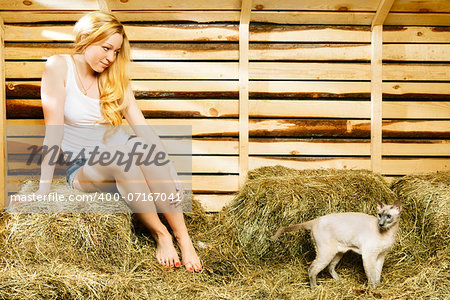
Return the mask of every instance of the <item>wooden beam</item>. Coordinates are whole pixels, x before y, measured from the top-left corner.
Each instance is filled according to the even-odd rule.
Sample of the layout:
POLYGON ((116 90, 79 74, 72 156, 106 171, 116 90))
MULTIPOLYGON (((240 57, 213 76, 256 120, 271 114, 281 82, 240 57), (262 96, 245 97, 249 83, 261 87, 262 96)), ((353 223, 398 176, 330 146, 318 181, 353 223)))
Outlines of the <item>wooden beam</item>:
MULTIPOLYGON (((299 25, 287 26, 280 30, 276 25, 253 25, 250 38, 250 42, 281 43, 343 43, 370 43, 370 31, 365 27, 343 27, 303 26, 299 25)), ((182 42, 221 42, 226 43, 238 41, 238 25, 220 24, 206 26, 202 24, 176 25, 170 24, 147 24, 143 25, 133 24, 126 24, 124 27, 131 42, 182 42)), ((73 25, 50 25, 34 26, 11 24, 5 24, 5 42, 48 42, 52 41, 61 42, 74 42, 73 25)), ((384 41, 389 43, 422 44, 449 44, 448 31, 434 27, 420 26, 402 26, 393 28, 384 33, 384 41)))
POLYGON ((0 95, 1 99, 0 112, 0 135, 2 140, 0 144, 0 207, 0 212, 4 209, 6 200, 6 136, 6 105, 5 82, 5 74, 4 51, 4 23, 2 18, 0 18, 0 61, 1 65, 0 78, 0 95))
MULTIPOLYGON (((370 80, 370 64, 366 63, 306 62, 249 62, 249 80, 327 80, 356 81, 370 80)), ((228 80, 238 79, 238 63, 230 62, 191 62, 187 61, 169 62, 154 62, 136 61, 131 63, 131 79, 164 80, 170 79, 191 80, 228 80)), ((439 63, 434 64, 416 63, 391 63, 383 67, 383 80, 390 81, 398 80, 413 81, 447 81, 450 76, 450 69, 447 64, 439 63)), ((8 61, 5 66, 6 78, 27 79, 39 79, 44 69, 45 61, 8 61)))
POLYGON ((371 170, 377 173, 381 173, 382 161, 382 95, 383 91, 382 84, 382 37, 383 25, 376 25, 372 31, 371 58, 371 170))
MULTIPOLYGON (((371 106, 370 101, 360 100, 316 100, 312 99, 304 100, 253 99, 249 103, 249 118, 310 118, 361 119, 369 118, 371 106)), ((184 100, 164 98, 166 99, 140 99, 136 102, 145 116, 152 118, 164 117, 189 118, 238 118, 239 101, 234 99, 203 99, 199 100, 191 99, 184 100)), ((450 101, 431 101, 391 101, 383 102, 383 119, 390 119, 445 120, 449 118, 450 110, 450 101)), ((6 118, 19 119, 42 118, 42 108, 40 99, 6 99, 6 106, 8 113, 6 118)))
POLYGON ((110 13, 111 13, 111 9, 110 11, 108 0, 98 0, 98 2, 99 10, 103 12, 110 13))
POLYGON ((383 34, 383 25, 395 0, 381 0, 374 17, 372 21, 371 31, 371 148, 371 168, 374 173, 382 173, 382 105, 383 83, 382 56, 383 34))
POLYGON ((372 21, 372 30, 373 30, 375 26, 382 25, 383 25, 385 21, 394 2, 394 0, 381 0, 378 7, 374 17, 372 21))
POLYGON ((241 187, 245 180, 248 172, 249 144, 249 28, 252 0, 242 0, 241 12, 239 28, 239 184, 241 187))
MULTIPOLYGON (((269 81, 250 81, 249 92, 256 98, 268 97, 273 98, 318 98, 349 99, 370 98, 370 81, 357 83, 341 81, 319 81, 315 80, 301 81, 273 80, 269 81)), ((217 97, 222 99, 238 97, 238 81, 232 81, 216 80, 204 81, 199 85, 197 80, 142 80, 138 81, 132 81, 131 85, 138 99, 151 98, 196 98, 217 97)), ((383 90, 386 96, 398 99, 409 99, 413 93, 415 98, 424 99, 434 99, 439 101, 448 99, 450 83, 446 82, 407 82, 399 81, 383 82, 383 90)), ((40 81, 18 81, 11 79, 7 81, 6 89, 7 97, 13 99, 25 98, 30 99, 40 99, 40 81)))

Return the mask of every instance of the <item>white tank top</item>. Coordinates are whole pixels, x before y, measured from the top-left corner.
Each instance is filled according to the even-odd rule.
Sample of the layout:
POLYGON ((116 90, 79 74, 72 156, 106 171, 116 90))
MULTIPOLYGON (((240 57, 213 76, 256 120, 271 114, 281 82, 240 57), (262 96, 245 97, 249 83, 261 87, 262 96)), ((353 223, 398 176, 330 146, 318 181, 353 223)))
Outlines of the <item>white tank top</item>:
POLYGON ((90 157, 90 153, 98 146, 99 150, 112 146, 125 144, 130 136, 121 128, 111 135, 109 135, 104 143, 103 138, 108 126, 96 123, 101 117, 100 100, 84 95, 79 88, 75 79, 74 69, 74 65, 70 55, 64 55, 68 66, 67 71, 65 90, 66 94, 64 110, 64 135, 61 147, 67 157, 68 153, 72 153, 71 161, 73 159, 83 151, 83 155, 86 159, 90 157))

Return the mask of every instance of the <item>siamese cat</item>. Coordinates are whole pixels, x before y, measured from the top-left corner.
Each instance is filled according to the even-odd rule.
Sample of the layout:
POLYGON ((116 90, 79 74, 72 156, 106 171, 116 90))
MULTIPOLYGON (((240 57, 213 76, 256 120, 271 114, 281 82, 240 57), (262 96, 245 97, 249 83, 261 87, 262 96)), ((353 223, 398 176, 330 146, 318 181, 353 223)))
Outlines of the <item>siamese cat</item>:
POLYGON ((280 227, 271 240, 275 240, 282 234, 286 232, 296 231, 303 228, 311 231, 312 238, 316 252, 316 257, 309 269, 309 277, 311 289, 316 286, 316 278, 319 272, 328 266, 328 270, 334 279, 339 279, 337 274, 335 268, 345 252, 351 250, 361 255, 365 272, 367 276, 370 287, 374 287, 380 283, 381 273, 386 254, 394 244, 399 225, 400 213, 402 209, 402 205, 398 200, 392 205, 387 205, 377 202, 378 213, 376 217, 367 214, 354 212, 329 214, 300 224, 284 227, 280 227))

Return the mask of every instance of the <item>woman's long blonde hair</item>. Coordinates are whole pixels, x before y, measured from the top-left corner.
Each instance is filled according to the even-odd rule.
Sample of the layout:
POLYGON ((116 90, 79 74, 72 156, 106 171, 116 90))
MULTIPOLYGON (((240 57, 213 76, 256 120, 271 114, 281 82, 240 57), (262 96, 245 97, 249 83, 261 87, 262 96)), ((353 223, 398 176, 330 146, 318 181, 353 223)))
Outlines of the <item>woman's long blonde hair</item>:
POLYGON ((106 123, 114 126, 122 124, 123 116, 123 112, 129 104, 129 95, 127 95, 127 91, 129 84, 128 66, 130 59, 130 46, 122 24, 118 20, 115 16, 102 12, 92 12, 79 19, 74 28, 75 40, 75 54, 83 54, 87 47, 92 44, 100 43, 109 38, 113 34, 118 33, 123 36, 123 41, 121 49, 113 63, 99 75, 100 104, 102 113, 102 118, 97 122, 102 123, 106 123))

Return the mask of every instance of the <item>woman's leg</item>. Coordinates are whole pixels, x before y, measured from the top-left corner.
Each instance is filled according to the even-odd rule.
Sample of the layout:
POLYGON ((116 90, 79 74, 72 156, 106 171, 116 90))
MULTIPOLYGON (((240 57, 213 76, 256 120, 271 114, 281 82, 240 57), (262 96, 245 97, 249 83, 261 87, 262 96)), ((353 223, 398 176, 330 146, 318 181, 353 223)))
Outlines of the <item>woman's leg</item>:
MULTIPOLYGON (((163 213, 173 231, 179 246, 182 253, 182 261, 188 271, 198 271, 202 269, 202 264, 194 248, 186 226, 181 205, 177 207, 167 201, 156 201, 155 203, 159 211, 163 213)), ((158 193, 165 194, 167 199, 171 196, 174 196, 177 192, 175 183, 171 177, 170 170, 168 165, 158 166, 151 164, 147 166, 142 164, 140 167, 150 189, 154 193, 158 193)), ((140 138, 134 138, 129 140, 127 144, 130 149, 135 149, 143 154, 145 158, 150 147, 143 148, 144 140, 140 138)))
MULTIPOLYGON (((114 191, 116 187, 122 196, 127 197, 128 193, 138 193, 149 194, 150 190, 147 184, 140 168, 134 165, 125 173, 124 166, 119 166, 115 163, 104 166, 98 164, 92 165, 84 165, 78 172, 75 177, 73 185, 76 189, 87 192, 100 191, 114 191)), ((166 227, 161 222, 157 213, 153 201, 143 202, 131 201, 127 202, 134 211, 148 211, 144 213, 136 213, 137 216, 151 232, 157 243, 156 258, 163 266, 179 266, 180 263, 178 255, 173 245, 172 238, 166 227)), ((122 152, 128 150, 118 148, 117 150, 122 152)))

